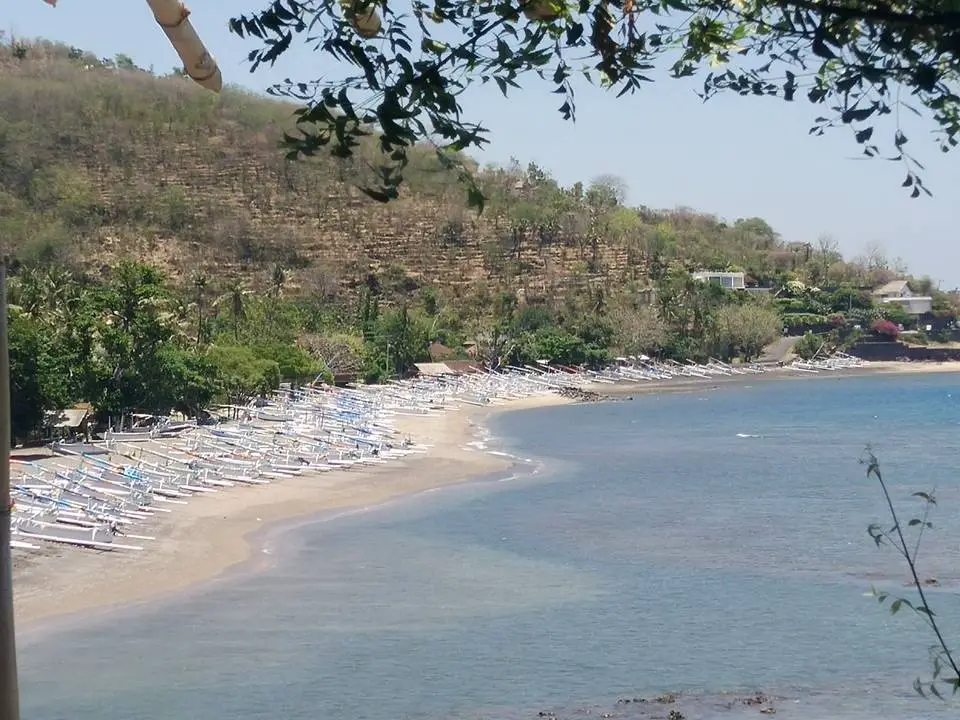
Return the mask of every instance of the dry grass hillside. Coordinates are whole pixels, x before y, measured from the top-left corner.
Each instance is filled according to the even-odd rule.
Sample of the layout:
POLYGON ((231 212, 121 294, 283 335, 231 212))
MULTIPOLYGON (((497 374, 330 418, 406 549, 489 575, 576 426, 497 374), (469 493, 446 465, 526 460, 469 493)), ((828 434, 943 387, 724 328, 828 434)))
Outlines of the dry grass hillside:
POLYGON ((277 263, 289 269, 292 287, 351 288, 374 277, 397 286, 431 284, 454 292, 483 283, 517 287, 530 295, 550 295, 594 284, 643 286, 650 258, 663 251, 691 264, 738 264, 762 271, 789 268, 797 256, 760 220, 728 226, 712 217, 686 211, 663 213, 622 207, 614 182, 594 189, 560 188, 535 168, 484 171, 480 176, 490 203, 481 218, 466 210, 463 188, 424 151, 408 172, 401 199, 385 205, 370 200, 355 188, 363 161, 338 162, 328 157, 290 163, 277 148, 277 139, 290 120, 292 107, 231 88, 216 97, 175 76, 159 78, 132 66, 123 56, 109 62, 61 45, 38 43, 0 45, 0 231, 14 253, 25 261, 59 261, 93 270, 122 256, 144 258, 183 279, 199 269, 219 278, 241 275, 264 284, 277 263))

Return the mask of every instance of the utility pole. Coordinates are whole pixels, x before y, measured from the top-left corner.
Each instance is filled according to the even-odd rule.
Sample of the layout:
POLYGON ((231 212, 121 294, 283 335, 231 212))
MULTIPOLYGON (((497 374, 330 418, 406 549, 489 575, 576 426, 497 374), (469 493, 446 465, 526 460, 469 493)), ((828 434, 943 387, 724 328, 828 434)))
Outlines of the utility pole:
POLYGON ((2 457, 0 461, 0 720, 20 720, 14 621, 11 545, 10 448, 11 428, 10 381, 8 346, 6 271, 6 258, 0 259, 0 453, 2 457))

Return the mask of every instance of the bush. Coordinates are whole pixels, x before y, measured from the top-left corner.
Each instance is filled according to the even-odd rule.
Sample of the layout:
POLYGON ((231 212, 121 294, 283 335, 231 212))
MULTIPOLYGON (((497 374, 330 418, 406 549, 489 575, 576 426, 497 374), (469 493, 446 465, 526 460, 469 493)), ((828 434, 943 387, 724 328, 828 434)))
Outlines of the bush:
POLYGON ((813 297, 803 296, 797 297, 777 298, 776 303, 783 313, 805 314, 812 314, 819 315, 828 312, 828 307, 813 297))
POLYGON ((864 309, 860 309, 854 308, 853 310, 848 312, 846 316, 849 322, 859 325, 869 327, 872 322, 879 317, 879 312, 876 308, 864 309))
POLYGON ((845 332, 839 342, 838 348, 842 350, 848 350, 856 345, 861 341, 863 334, 862 330, 856 328, 852 328, 845 332))
POLYGON ((882 338, 888 338, 894 340, 898 338, 900 333, 899 326, 889 320, 877 319, 872 322, 870 326, 871 332, 875 335, 882 338))
POLYGON ((821 337, 810 332, 806 332, 798 341, 794 346, 794 353, 801 358, 805 360, 809 360, 816 356, 823 346, 824 341, 821 337))
POLYGON ((826 316, 809 313, 790 313, 783 315, 783 323, 788 329, 801 328, 808 328, 812 326, 819 326, 827 324, 827 320, 826 316))
POLYGON ((885 303, 879 307, 883 318, 895 324, 905 326, 912 322, 913 318, 909 315, 903 307, 896 303, 885 303))

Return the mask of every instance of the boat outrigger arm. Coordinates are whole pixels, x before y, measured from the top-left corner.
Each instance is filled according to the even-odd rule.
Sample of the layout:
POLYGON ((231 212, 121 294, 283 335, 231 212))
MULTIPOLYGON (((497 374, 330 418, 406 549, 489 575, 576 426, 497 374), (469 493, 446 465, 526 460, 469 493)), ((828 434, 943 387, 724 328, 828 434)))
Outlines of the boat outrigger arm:
MULTIPOLYGON (((209 53, 189 20, 190 11, 180 0, 146 0, 158 24, 162 29, 183 63, 186 74, 202 87, 217 93, 222 89, 222 75, 214 57, 209 53)), ((49 5, 56 7, 58 0, 43 0, 49 5)))

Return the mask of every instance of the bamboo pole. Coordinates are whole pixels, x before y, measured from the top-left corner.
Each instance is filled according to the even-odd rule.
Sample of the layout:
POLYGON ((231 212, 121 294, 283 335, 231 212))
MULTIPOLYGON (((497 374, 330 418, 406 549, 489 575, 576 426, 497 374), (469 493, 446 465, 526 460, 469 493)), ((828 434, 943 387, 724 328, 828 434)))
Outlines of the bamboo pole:
POLYGON ((0 263, 0 453, 3 457, 0 461, 0 720, 20 720, 14 619, 11 544, 10 443, 11 434, 10 381, 8 346, 6 275, 6 263, 4 259, 0 263))
POLYGON ((217 93, 222 89, 222 77, 221 72, 215 60, 206 49, 189 20, 190 11, 180 0, 146 0, 157 22, 166 35, 184 64, 184 69, 188 76, 203 87, 217 93))
MULTIPOLYGON (((207 50, 189 20, 190 10, 179 0, 146 0, 158 24, 166 35, 184 64, 184 70, 189 77, 203 87, 217 93, 222 89, 222 74, 214 58, 207 50)), ((44 0, 49 6, 56 7, 58 0, 44 0)))

